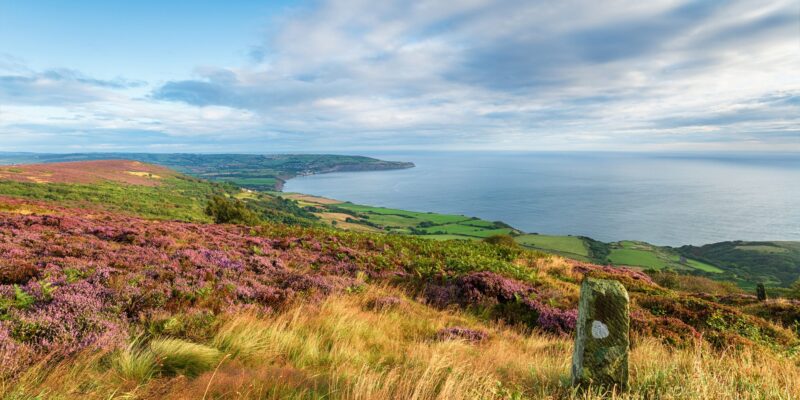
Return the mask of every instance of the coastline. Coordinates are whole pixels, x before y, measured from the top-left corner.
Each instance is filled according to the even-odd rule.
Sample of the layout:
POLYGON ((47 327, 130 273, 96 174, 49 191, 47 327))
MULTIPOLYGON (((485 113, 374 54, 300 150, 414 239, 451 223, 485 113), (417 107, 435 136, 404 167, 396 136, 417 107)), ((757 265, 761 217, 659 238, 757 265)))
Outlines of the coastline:
POLYGON ((417 166, 413 162, 397 161, 386 161, 380 160, 380 163, 374 164, 341 164, 321 170, 308 170, 299 172, 295 174, 288 174, 276 176, 275 191, 282 192, 285 184, 288 180, 298 177, 309 176, 340 172, 363 172, 411 169, 417 166))
POLYGON ((800 241, 749 241, 735 240, 712 242, 700 245, 657 245, 641 240, 600 241, 584 235, 527 233, 501 221, 489 221, 467 215, 445 214, 365 205, 338 198, 307 194, 302 191, 288 192, 279 191, 275 195, 298 201, 301 206, 307 207, 325 223, 336 228, 359 231, 406 235, 433 240, 482 240, 497 234, 510 235, 518 245, 529 249, 542 251, 583 262, 633 268, 641 270, 671 271, 702 276, 716 280, 731 281, 746 289, 750 289, 759 281, 768 282, 771 287, 784 287, 790 283, 785 277, 781 279, 771 271, 759 271, 762 265, 777 266, 785 263, 781 255, 797 254, 800 258, 800 241), (752 249, 747 256, 760 260, 756 263, 731 264, 728 259, 739 255, 742 250, 752 249))

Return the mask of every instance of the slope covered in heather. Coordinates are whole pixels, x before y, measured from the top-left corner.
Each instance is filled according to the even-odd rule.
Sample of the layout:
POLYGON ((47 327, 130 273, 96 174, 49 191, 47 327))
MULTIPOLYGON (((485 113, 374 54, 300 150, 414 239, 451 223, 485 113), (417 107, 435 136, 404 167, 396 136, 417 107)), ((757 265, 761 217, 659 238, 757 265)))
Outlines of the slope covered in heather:
MULTIPOLYGON (((63 205, 84 206, 107 209, 152 218, 202 222, 210 222, 214 219, 206 213, 207 204, 216 196, 231 198, 244 194, 242 189, 231 184, 211 182, 181 174, 164 167, 128 160, 98 160, 73 162, 0 166, 0 195, 47 200, 63 205)), ((300 208, 293 202, 264 193, 249 192, 242 200, 259 218, 265 220, 307 225, 315 222, 316 217, 300 208)))
MULTIPOLYGON (((696 296, 661 288, 640 272, 573 262, 520 248, 465 241, 439 242, 410 237, 347 232, 270 223, 255 227, 150 220, 98 209, 66 208, 50 202, 1 197, 0 206, 0 352, 4 395, 22 397, 46 393, 69 397, 107 397, 113 392, 145 397, 194 398, 212 385, 217 396, 263 398, 406 398, 416 392, 418 398, 568 398, 574 395, 566 383, 579 280, 588 275, 617 279, 624 283, 633 298, 634 396, 658 393, 691 399, 707 383, 688 373, 666 380, 657 377, 695 364, 721 382, 742 381, 755 397, 796 396, 798 336, 790 322, 799 306, 783 301, 760 303, 747 296, 696 296), (735 369, 717 358, 730 357, 765 366, 757 369, 735 369), (212 377, 215 370, 221 374, 215 385, 212 377), (672 353, 670 360, 652 361, 672 353)), ((714 385, 720 396, 736 393, 742 388, 714 385)))

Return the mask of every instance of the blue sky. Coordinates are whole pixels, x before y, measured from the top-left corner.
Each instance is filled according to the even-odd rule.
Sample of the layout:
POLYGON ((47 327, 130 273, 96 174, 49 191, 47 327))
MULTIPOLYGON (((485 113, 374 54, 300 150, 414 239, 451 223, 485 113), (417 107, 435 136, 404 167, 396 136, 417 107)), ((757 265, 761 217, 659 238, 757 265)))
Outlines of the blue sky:
POLYGON ((398 0, 238 1, 0 1, 0 151, 232 151, 255 152, 407 150, 720 150, 800 151, 800 4, 796 0, 698 1, 405 1, 398 0))

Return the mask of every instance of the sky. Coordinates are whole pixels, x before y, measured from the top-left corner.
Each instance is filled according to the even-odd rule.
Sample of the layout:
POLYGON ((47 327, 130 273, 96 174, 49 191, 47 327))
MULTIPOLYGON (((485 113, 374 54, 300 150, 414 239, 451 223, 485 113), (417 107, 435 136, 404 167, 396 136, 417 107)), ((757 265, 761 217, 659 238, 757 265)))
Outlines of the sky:
POLYGON ((433 150, 763 151, 800 152, 800 3, 796 0, 667 1, 477 0, 441 1, 382 0, 254 1, 167 0, 111 1, 0 0, 0 151, 74 152, 97 151, 178 152, 335 152, 433 150))

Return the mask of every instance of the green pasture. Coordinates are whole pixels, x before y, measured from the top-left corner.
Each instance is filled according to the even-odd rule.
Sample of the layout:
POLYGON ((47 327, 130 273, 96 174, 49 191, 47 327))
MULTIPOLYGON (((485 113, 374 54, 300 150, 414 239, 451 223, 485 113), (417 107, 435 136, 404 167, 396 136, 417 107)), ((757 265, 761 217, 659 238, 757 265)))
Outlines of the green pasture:
POLYGON ((586 243, 580 238, 572 236, 561 236, 547 235, 527 234, 515 237, 516 241, 523 246, 530 247, 546 251, 553 251, 561 253, 567 253, 586 257, 590 256, 586 243))

